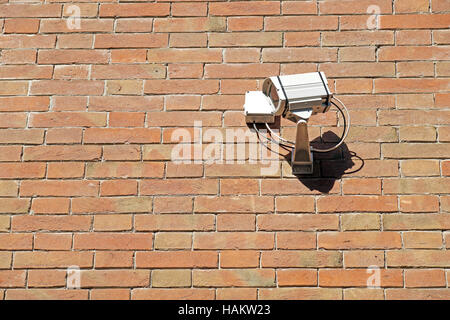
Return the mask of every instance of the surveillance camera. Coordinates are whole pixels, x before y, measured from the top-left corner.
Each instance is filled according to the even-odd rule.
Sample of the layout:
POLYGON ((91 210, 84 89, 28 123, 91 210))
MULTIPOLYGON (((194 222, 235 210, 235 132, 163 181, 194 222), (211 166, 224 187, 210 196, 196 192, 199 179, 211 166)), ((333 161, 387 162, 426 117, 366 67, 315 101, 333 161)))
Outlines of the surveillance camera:
POLYGON ((262 91, 250 91, 246 93, 245 98, 244 110, 247 123, 252 123, 256 130, 256 123, 265 123, 269 131, 280 140, 295 145, 292 155, 292 168, 294 174, 310 174, 313 170, 313 156, 311 151, 322 152, 327 152, 335 149, 341 145, 348 132, 349 122, 350 118, 347 110, 343 104, 339 100, 335 98, 344 108, 347 112, 347 121, 341 141, 334 147, 326 150, 317 150, 310 147, 307 129, 307 121, 314 114, 327 112, 332 104, 334 105, 343 113, 337 105, 331 101, 333 96, 329 89, 326 77, 323 72, 316 72, 312 73, 300 74, 280 76, 276 76, 265 79, 262 86, 262 91), (276 135, 269 127, 267 123, 275 123, 275 116, 281 116, 297 123, 296 142, 290 142, 276 135))

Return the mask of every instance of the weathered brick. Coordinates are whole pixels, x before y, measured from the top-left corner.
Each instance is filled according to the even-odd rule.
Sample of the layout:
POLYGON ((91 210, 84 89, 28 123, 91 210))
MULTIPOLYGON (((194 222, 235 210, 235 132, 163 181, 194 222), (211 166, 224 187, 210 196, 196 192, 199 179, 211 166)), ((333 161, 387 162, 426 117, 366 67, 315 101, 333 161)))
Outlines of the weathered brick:
POLYGON ((169 215, 140 215, 135 217, 135 226, 136 230, 141 231, 205 231, 210 231, 214 230, 214 215, 192 215, 184 214, 180 215, 174 214, 169 215))
POLYGON ((109 198, 77 198, 72 200, 72 211, 75 213, 146 213, 151 211, 152 199, 148 197, 119 197, 109 198))
POLYGON ((194 249, 210 249, 208 250, 217 249, 274 249, 274 234, 269 232, 260 232, 256 233, 252 232, 203 232, 194 233, 194 249))
POLYGON ((318 247, 328 249, 386 249, 401 248, 402 245, 401 240, 401 235, 396 232, 381 232, 373 231, 367 232, 355 231, 353 232, 332 232, 320 233, 318 236, 318 247))
POLYGON ((74 241, 73 248, 79 250, 87 250, 91 249, 98 250, 147 250, 152 249, 153 240, 151 234, 141 233, 82 233, 74 235, 74 241))

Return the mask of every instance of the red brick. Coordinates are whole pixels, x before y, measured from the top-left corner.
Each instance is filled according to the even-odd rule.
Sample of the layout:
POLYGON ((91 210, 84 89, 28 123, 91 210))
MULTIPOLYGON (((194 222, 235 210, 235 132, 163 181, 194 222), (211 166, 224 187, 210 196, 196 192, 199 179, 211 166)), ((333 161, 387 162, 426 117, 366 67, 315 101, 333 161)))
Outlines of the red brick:
POLYGON ((317 203, 317 207, 319 212, 350 212, 354 211, 367 212, 395 212, 398 210, 396 197, 392 196, 337 196, 335 197, 319 198, 317 203))
POLYGON ((0 146, 0 161, 20 161, 20 158, 22 154, 22 147, 20 146, 0 146))
POLYGON ((405 287, 409 288, 432 287, 445 287, 445 274, 444 270, 436 270, 430 269, 426 270, 412 269, 410 270, 405 270, 405 287))
POLYGON ((167 117, 167 112, 157 112, 149 113, 147 122, 149 126, 156 127, 169 127, 190 126, 194 126, 195 121, 201 121, 203 127, 215 127, 221 125, 222 118, 222 114, 218 112, 198 112, 182 111, 178 112, 176 111, 171 112, 171 117, 167 117))
POLYGON ((311 251, 303 250, 299 251, 287 250, 281 250, 277 251, 263 251, 261 255, 261 266, 264 268, 268 267, 283 268, 283 267, 290 268, 312 268, 335 267, 342 267, 342 254, 337 251, 311 251))
POLYGON ((3 50, 3 48, 13 49, 20 48, 54 48, 56 40, 56 35, 2 35, 0 38, 0 46, 3 50))
MULTIPOLYGON (((259 62, 260 60, 260 51, 259 49, 251 48, 228 48, 224 50, 224 61, 228 63, 237 62, 259 62)), ((213 97, 218 97, 216 96, 210 96, 213 97)))
POLYGON ((226 27, 226 22, 225 18, 219 17, 198 17, 194 18, 156 18, 154 22, 154 32, 212 32, 225 31, 226 27))
POLYGON ((156 197, 154 200, 154 213, 188 213, 192 212, 193 204, 192 197, 156 197))
POLYGON ((54 75, 53 77, 56 79, 66 80, 77 79, 88 79, 89 69, 88 67, 83 65, 81 66, 65 66, 57 65, 59 66, 55 66, 54 75))
POLYGON ((100 6, 99 17, 142 17, 147 16, 151 17, 156 16, 168 16, 170 12, 170 4, 162 3, 135 3, 131 4, 129 3, 121 3, 119 4, 101 4, 100 6))
POLYGON ((14 130, 4 129, 0 129, 0 143, 13 144, 13 143, 18 144, 42 144, 44 137, 44 131, 40 129, 32 129, 24 130, 20 129, 14 130))
POLYGON ((358 232, 334 232, 320 233, 318 236, 318 247, 328 249, 386 249, 401 248, 402 244, 400 234, 395 232, 380 232, 376 231, 364 232, 358 232))
POLYGON ((382 153, 385 158, 406 159, 415 159, 438 158, 448 158, 450 153, 447 152, 447 150, 438 145, 434 144, 422 143, 410 143, 408 144, 386 144, 382 145, 382 153))
POLYGON ((268 48, 263 50, 262 58, 264 62, 314 62, 337 61, 337 49, 319 48, 268 48))
POLYGON ((34 95, 63 95, 69 93, 73 95, 99 95, 103 94, 104 86, 103 82, 99 81, 83 80, 74 80, 70 81, 62 80, 39 80, 37 81, 33 81, 30 89, 30 93, 34 95))
POLYGON ((388 47, 380 48, 379 53, 379 61, 393 61, 416 60, 447 60, 449 51, 449 49, 445 47, 434 47, 430 46, 426 47, 420 46, 421 47, 413 46, 407 46, 403 47, 388 47))
MULTIPOLYGON (((369 0, 348 0, 346 1, 332 0, 330 1, 319 2, 319 6, 321 14, 358 14, 356 13, 364 14, 368 13, 367 8, 374 3, 369 0)), ((380 9, 380 13, 392 13, 392 5, 391 1, 387 0, 383 0, 381 1, 377 1, 377 5, 378 5, 380 9)))
POLYGON ((343 180, 343 193, 346 194, 375 194, 373 195, 381 194, 381 180, 376 178, 352 178, 343 180))
POLYGON ((447 229, 450 224, 450 219, 447 214, 421 214, 416 213, 412 214, 400 214, 385 216, 383 221, 383 225, 385 230, 432 230, 447 229))
POLYGON ((95 40, 94 47, 97 48, 146 48, 163 47, 167 46, 168 42, 168 34, 97 34, 95 40))
POLYGON ((109 59, 109 55, 107 50, 61 50, 40 50, 38 54, 38 63, 41 64, 97 64, 108 63, 109 59))
POLYGON ((274 249, 274 234, 269 232, 213 232, 209 233, 205 232, 194 233, 194 243, 193 245, 194 249, 207 249, 211 250, 216 249, 274 249))
POLYGON ((160 129, 152 128, 89 128, 85 130, 84 139, 84 143, 154 143, 160 141, 160 129))
POLYGON ((433 13, 434 12, 442 12, 449 11, 450 9, 450 5, 449 7, 448 1, 444 0, 432 0, 431 5, 433 13))
POLYGON ((192 233, 188 232, 158 232, 155 237, 155 249, 169 250, 186 249, 191 249, 192 245, 192 233))
POLYGON ((26 277, 26 273, 25 271, 7 270, 0 270, 0 287, 7 288, 21 287, 25 287, 26 277))
POLYGON ((12 33, 37 33, 39 28, 39 19, 27 19, 21 18, 23 19, 6 19, 4 25, 4 32, 5 34, 12 33))
POLYGON ((259 31, 263 29, 263 18, 261 17, 232 17, 228 18, 228 30, 233 31, 259 31))
POLYGON ((26 180, 21 183, 20 190, 20 195, 23 196, 97 196, 99 187, 98 182, 92 181, 75 180, 71 181, 66 180, 66 181, 57 180, 55 181, 49 180, 45 181, 33 180, 26 180))
POLYGON ((337 17, 306 16, 304 17, 293 17, 284 16, 280 17, 269 17, 265 18, 265 31, 299 31, 322 30, 337 30, 338 26, 338 21, 337 17))
POLYGON ((185 214, 179 215, 172 214, 168 215, 140 215, 135 217, 135 229, 139 231, 209 231, 214 230, 215 223, 213 215, 191 215, 185 214))
POLYGON ((42 17, 40 18, 49 17, 60 17, 61 13, 62 6, 59 4, 40 4, 36 5, 20 4, 0 4, 0 13, 1 11, 0 17, 42 17))
POLYGON ((206 47, 207 41, 207 34, 199 33, 171 33, 169 46, 172 47, 186 48, 195 47, 206 47))
POLYGON ((31 210, 34 214, 68 214, 70 205, 70 199, 64 198, 34 198, 32 203, 31 210))
POLYGON ((386 254, 387 264, 388 267, 403 267, 401 266, 410 267, 448 267, 450 263, 450 252, 445 250, 396 250, 392 251, 388 251, 386 254))
POLYGON ((47 178, 82 178, 84 174, 84 164, 77 162, 70 162, 58 163, 49 163, 47 167, 47 178))
POLYGON ((318 10, 317 8, 318 4, 313 1, 304 1, 300 2, 288 1, 284 2, 283 0, 282 5, 282 14, 285 15, 297 15, 316 14, 318 10))
POLYGON ((39 300, 37 299, 46 300, 88 300, 89 290, 78 290, 74 289, 68 290, 63 290, 59 289, 20 289, 8 290, 5 298, 9 300, 39 300))
POLYGON ((92 34, 62 34, 58 35, 58 47, 63 49, 65 48, 69 49, 70 48, 75 48, 79 49, 81 48, 85 48, 87 49, 92 47, 93 41, 94 38, 92 34))
POLYGON ((91 249, 98 250, 147 250, 152 249, 152 235, 144 233, 133 234, 131 233, 83 233, 81 234, 75 234, 73 248, 79 250, 87 250, 91 249))
POLYGON ((146 62, 146 54, 147 50, 143 49, 115 49, 111 50, 111 62, 116 63, 129 63, 142 62, 146 62))
POLYGON ((173 3, 172 5, 171 12, 172 16, 206 16, 207 14, 207 3, 173 3))
POLYGON ((325 300, 342 300, 342 289, 326 288, 268 288, 264 288, 259 290, 259 299, 264 300, 325 300))
POLYGON ((405 212, 437 212, 439 209, 439 200, 437 196, 425 195, 410 196, 404 195, 406 196, 400 196, 400 211, 405 212))
POLYGON ((267 64, 207 64, 205 67, 205 78, 219 78, 221 79, 226 78, 263 78, 268 77, 279 72, 279 65, 266 63, 267 64))
POLYGON ((28 277, 27 281, 28 287, 44 287, 48 288, 53 287, 64 287, 66 283, 66 271, 60 270, 30 270, 28 273, 28 277))
POLYGON ((186 195, 190 194, 194 195, 201 194, 217 194, 218 190, 218 181, 213 179, 166 179, 168 180, 141 181, 140 186, 140 195, 186 195))
POLYGON ((223 214, 225 215, 220 215, 216 218, 217 222, 217 231, 255 231, 255 220, 256 220, 254 215, 229 214, 223 214))
POLYGON ((316 248, 316 237, 315 233, 311 232, 277 232, 276 239, 277 249, 311 249, 316 248))
POLYGON ((430 4, 428 0, 415 0, 411 1, 405 0, 397 0, 395 3, 395 12, 398 13, 405 13, 424 12, 428 12, 430 4))
POLYGON ((139 96, 134 97, 126 96, 128 97, 114 96, 105 96, 101 97, 90 97, 89 106, 90 111, 142 111, 161 110, 163 106, 163 101, 162 97, 150 97, 146 96, 138 97, 139 96))
POLYGON ((177 78, 201 78, 203 74, 203 65, 201 64, 169 64, 168 69, 168 73, 169 77, 174 79, 177 78))
POLYGON ((0 178, 9 179, 14 178, 18 179, 29 178, 44 178, 45 174, 46 167, 44 163, 4 163, 0 165, 0 178))
POLYGON ((133 252, 127 251, 97 251, 95 255, 95 265, 96 269, 103 268, 131 268, 133 265, 133 252))
POLYGON ((444 14, 421 14, 417 15, 388 15, 380 16, 380 25, 381 29, 439 29, 448 27, 449 20, 449 16, 444 14))
POLYGON ((278 32, 266 32, 262 33, 244 32, 234 34, 232 33, 211 33, 209 36, 209 43, 210 47, 245 47, 264 46, 262 47, 271 46, 280 46, 282 43, 282 33, 278 32))
POLYGON ((70 144, 81 143, 83 132, 83 128, 52 128, 47 130, 46 140, 47 144, 61 144, 59 143, 70 144))
POLYGON ((139 268, 214 268, 218 267, 218 253, 211 251, 148 251, 144 252, 136 252, 136 267, 139 268))
POLYGON ((106 113, 98 113, 84 112, 80 113, 64 112, 50 112, 46 113, 36 113, 31 115, 29 126, 32 127, 39 127, 43 128, 56 127, 63 127, 67 126, 72 127, 89 127, 104 126, 106 125, 107 117, 106 113))
POLYGON ((52 251, 61 250, 70 250, 72 245, 72 234, 68 233, 39 233, 35 235, 34 244, 34 248, 38 250, 54 250, 52 251))
POLYGON ((2 55, 0 59, 0 61, 4 64, 22 64, 35 63, 36 61, 37 50, 29 49, 25 49, 23 50, 2 50, 2 55))
POLYGON ((209 287, 213 286, 226 287, 269 287, 275 285, 275 271, 268 269, 242 269, 230 270, 223 269, 219 270, 193 270, 193 285, 197 287, 209 287))
POLYGON ((65 268, 73 265, 77 265, 81 268, 89 268, 93 266, 93 252, 69 251, 62 252, 60 251, 25 251, 23 252, 16 252, 14 262, 14 268, 21 269, 25 268, 28 269, 42 269, 65 268))
POLYGON ((80 19, 80 29, 73 28, 69 28, 67 22, 60 19, 42 19, 40 26, 40 32, 51 33, 63 33, 86 32, 92 32, 90 33, 99 32, 113 32, 113 19, 80 19))
MULTIPOLYGON (((33 245, 33 234, 29 233, 0 233, 0 250, 31 250, 33 245)), ((18 254, 18 252, 15 253, 18 254)))
POLYGON ((151 210, 152 202, 151 198, 145 197, 117 197, 111 198, 105 197, 107 198, 74 198, 72 201, 72 209, 73 213, 146 213, 151 210))
POLYGON ((157 299, 162 300, 172 300, 176 299, 181 300, 210 300, 214 299, 215 295, 215 290, 209 289, 186 288, 178 289, 173 289, 141 288, 133 290, 131 299, 136 300, 153 300, 157 299))
POLYGON ((140 146, 132 145, 112 145, 108 146, 104 146, 103 149, 103 158, 106 160, 140 160, 141 158, 140 150, 140 146))
POLYGON ((384 251, 366 250, 352 250, 350 251, 344 251, 344 260, 345 268, 359 268, 373 266, 384 267, 384 251))
POLYGON ((212 197, 200 196, 195 198, 194 203, 194 211, 198 213, 218 212, 229 213, 266 213, 274 211, 274 205, 273 198, 269 197, 244 196, 238 197, 226 196, 228 197, 212 197))
POLYGON ((144 177, 148 178, 153 177, 163 177, 164 167, 163 163, 143 162, 139 163, 127 162, 107 162, 105 163, 88 163, 86 170, 86 177, 91 178, 135 178, 144 177))
POLYGON ((370 45, 394 45, 394 33, 391 31, 379 31, 375 32, 369 31, 343 31, 339 32, 324 32, 322 35, 322 46, 352 46, 359 45, 357 46, 370 45))
POLYGON ((329 230, 337 230, 339 227, 339 220, 337 215, 314 215, 306 214, 302 215, 296 214, 289 215, 285 214, 277 214, 275 215, 267 215, 259 216, 257 224, 258 226, 258 230, 272 231, 283 230, 291 231, 296 230, 308 231, 329 230))
POLYGON ((91 290, 90 299, 93 300, 129 300, 130 298, 130 290, 128 289, 93 289, 91 290))
POLYGON ((81 273, 81 279, 80 283, 82 288, 99 287, 142 287, 150 285, 150 272, 145 270, 83 270, 81 273))
POLYGON ((403 235, 404 248, 415 249, 442 248, 442 234, 439 232, 418 232, 412 231, 410 232, 404 232, 403 235))
POLYGON ((257 289, 251 288, 219 288, 217 289, 216 298, 218 300, 245 300, 252 299, 256 300, 257 296, 257 289))
POLYGON ((214 80, 146 80, 144 86, 144 92, 148 94, 156 94, 169 93, 174 94, 189 93, 206 94, 210 94, 217 93, 219 89, 219 85, 218 81, 214 80))
POLYGON ((95 231, 129 231, 132 229, 133 219, 132 215, 126 215, 122 214, 122 215, 113 214, 111 215, 99 215, 94 217, 94 222, 93 227, 95 231))
POLYGON ((45 216, 41 215, 37 216, 26 216, 20 215, 12 217, 12 223, 11 225, 12 231, 18 232, 27 231, 63 231, 88 231, 91 226, 91 217, 85 216, 45 216))
MULTIPOLYGON (((319 286, 324 287, 367 287, 368 285, 369 278, 372 274, 366 269, 340 270, 322 270, 319 271, 319 286)), ((394 270, 380 269, 380 287, 403 287, 403 274, 402 270, 394 270)))
POLYGON ((102 182, 101 186, 100 195, 103 196, 115 196, 136 195, 137 193, 137 181, 119 180, 110 180, 102 182))
POLYGON ((398 30, 400 31, 396 31, 396 43, 399 45, 430 45, 431 43, 431 32, 428 30, 398 30))

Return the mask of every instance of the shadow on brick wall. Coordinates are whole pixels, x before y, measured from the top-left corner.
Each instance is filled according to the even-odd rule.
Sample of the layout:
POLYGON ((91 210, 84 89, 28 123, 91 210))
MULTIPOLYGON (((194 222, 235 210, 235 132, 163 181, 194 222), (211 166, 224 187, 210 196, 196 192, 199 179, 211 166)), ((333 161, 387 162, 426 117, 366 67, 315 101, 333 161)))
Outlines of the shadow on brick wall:
MULTIPOLYGON (((336 180, 340 179, 345 175, 353 174, 361 170, 364 166, 364 160, 354 152, 349 150, 348 146, 344 143, 339 148, 333 151, 325 153, 314 152, 314 171, 312 175, 298 175, 297 178, 307 187, 311 190, 316 190, 322 193, 329 193, 335 184, 336 180)), ((317 149, 324 149, 328 148, 337 142, 339 138, 334 132, 329 131, 311 141, 311 145, 317 149)), ((290 161, 291 157, 291 152, 286 156, 286 160, 290 161)))

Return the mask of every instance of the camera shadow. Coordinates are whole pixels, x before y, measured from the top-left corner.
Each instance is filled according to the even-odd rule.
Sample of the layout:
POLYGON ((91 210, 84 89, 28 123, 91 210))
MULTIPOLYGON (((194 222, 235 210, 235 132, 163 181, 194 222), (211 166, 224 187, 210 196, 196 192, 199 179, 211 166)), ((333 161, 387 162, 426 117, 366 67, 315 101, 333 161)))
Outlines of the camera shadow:
MULTIPOLYGON (((335 150, 325 153, 313 152, 314 166, 314 170, 313 174, 305 175, 296 175, 300 182, 310 190, 316 190, 322 193, 329 193, 335 184, 336 180, 341 179, 343 175, 348 174, 355 173, 361 170, 364 166, 364 160, 354 152, 350 151, 345 141, 340 147, 335 150)), ((329 148, 333 145, 338 142, 340 138, 333 131, 328 131, 321 136, 323 137, 318 137, 311 141, 311 146, 317 149, 324 149, 329 148)), ((290 164, 292 151, 284 157, 290 164)))

